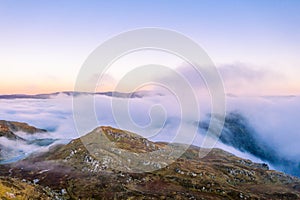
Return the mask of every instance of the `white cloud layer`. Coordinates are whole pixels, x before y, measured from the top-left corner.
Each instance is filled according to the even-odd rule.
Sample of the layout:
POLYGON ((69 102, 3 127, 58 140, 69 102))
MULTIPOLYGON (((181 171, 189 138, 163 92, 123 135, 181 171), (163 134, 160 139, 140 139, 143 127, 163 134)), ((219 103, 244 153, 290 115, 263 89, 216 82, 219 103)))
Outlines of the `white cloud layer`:
MULTIPOLYGON (((269 96, 264 97, 227 97, 227 112, 234 111, 240 112, 248 119, 250 124, 256 131, 259 138, 278 150, 278 152, 290 159, 299 160, 300 154, 300 148, 299 144, 300 138, 300 124, 298 121, 300 117, 300 97, 296 96, 269 96)), ((106 125, 117 127, 120 125, 115 122, 111 104, 112 99, 117 102, 128 103, 129 107, 129 113, 134 124, 145 130, 138 133, 142 135, 148 136, 150 140, 159 141, 171 141, 175 137, 176 131, 180 125, 188 131, 192 126, 196 126, 196 122, 204 118, 205 115, 210 112, 209 99, 205 98, 200 98, 202 102, 200 108, 201 114, 199 119, 191 119, 187 118, 181 121, 181 108, 174 96, 168 94, 164 96, 157 95, 140 98, 118 98, 99 95, 95 95, 95 110, 97 117, 99 126, 106 125)), ((62 94, 48 99, 0 99, 0 117, 5 120, 24 122, 28 123, 37 127, 47 129, 50 133, 36 135, 36 138, 44 138, 61 139, 61 143, 78 137, 73 118, 72 101, 72 97, 62 94)), ((0 142, 21 149, 26 152, 30 152, 38 147, 30 145, 26 147, 26 143, 18 144, 1 139, 0 142)), ((254 157, 219 143, 215 147, 219 147, 243 157, 254 159, 254 157)), ((203 139, 202 134, 197 134, 193 144, 200 146, 203 139)), ((36 139, 22 133, 17 133, 21 136, 28 139, 36 139)), ((126 118, 121 124, 132 123, 126 118)), ((131 130, 131 126, 125 127, 118 127, 131 130)), ((83 95, 73 98, 87 98, 83 95)), ((181 142, 188 141, 183 136, 181 142)), ((117 113, 121 116, 127 113, 117 113)), ((90 127, 88 131, 96 127, 90 127)))

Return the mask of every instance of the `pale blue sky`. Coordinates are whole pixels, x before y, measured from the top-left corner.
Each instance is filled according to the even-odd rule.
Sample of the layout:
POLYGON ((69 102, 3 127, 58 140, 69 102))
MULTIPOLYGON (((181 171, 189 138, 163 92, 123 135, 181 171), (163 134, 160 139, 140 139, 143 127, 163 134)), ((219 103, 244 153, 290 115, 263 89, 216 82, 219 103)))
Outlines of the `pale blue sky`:
POLYGON ((72 90, 79 68, 91 51, 104 41, 121 32, 142 27, 159 27, 171 29, 185 34, 200 44, 217 65, 240 63, 245 63, 259 70, 261 68, 285 74, 290 93, 300 93, 298 78, 300 74, 300 1, 293 0, 287 1, 272 0, 266 1, 215 1, 211 0, 203 1, 132 1, 26 1, 0 0, 0 50, 1 84, 0 93, 33 93, 45 91, 66 90, 72 90))

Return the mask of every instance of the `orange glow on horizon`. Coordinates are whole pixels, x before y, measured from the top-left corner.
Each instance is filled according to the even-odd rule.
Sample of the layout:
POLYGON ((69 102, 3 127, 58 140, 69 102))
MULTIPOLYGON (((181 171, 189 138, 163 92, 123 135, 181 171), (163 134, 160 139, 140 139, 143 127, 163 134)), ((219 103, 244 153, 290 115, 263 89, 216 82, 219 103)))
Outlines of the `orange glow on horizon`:
MULTIPOLYGON (((37 81, 33 83, 28 80, 24 81, 19 80, 19 82, 7 81, 3 81, 0 85, 0 94, 4 95, 7 94, 39 94, 59 92, 66 91, 74 91, 74 86, 75 84, 71 81, 62 81, 58 80, 54 81, 37 81)), ((241 87, 224 83, 225 89, 225 93, 233 94, 239 96, 243 96, 277 95, 300 95, 300 84, 296 81, 286 81, 284 85, 282 81, 281 83, 268 83, 256 85, 244 85, 241 87)), ((109 81, 104 84, 95 88, 95 92, 101 92, 114 91, 116 84, 109 81)), ((144 86, 139 88, 135 88, 138 90, 156 90, 150 86, 144 86)), ((121 92, 132 92, 130 91, 118 91, 121 92)))
MULTIPOLYGON (((0 93, 1 95, 20 94, 26 94, 30 95, 41 94, 45 94, 58 92, 69 91, 73 91, 75 87, 65 86, 58 86, 38 87, 34 86, 30 87, 15 86, 3 87, 3 84, 0 88, 0 93)), ((265 89, 263 90, 259 93, 240 91, 226 91, 227 94, 233 94, 239 96, 253 96, 258 95, 256 96, 265 95, 283 95, 281 96, 288 95, 300 95, 300 89, 296 87, 292 87, 294 88, 290 88, 283 90, 281 87, 280 91, 278 88, 273 88, 265 89)), ((114 88, 112 88, 106 87, 108 88, 102 88, 101 90, 97 90, 94 92, 103 92, 114 91, 114 88)), ((125 92, 129 92, 127 91, 122 91, 125 92)))
MULTIPOLYGON (((61 84, 53 84, 45 83, 37 84, 19 83, 21 84, 13 83, 9 83, 3 84, 3 82, 0 86, 0 94, 4 95, 17 94, 26 94, 30 95, 41 94, 45 94, 58 92, 69 91, 74 91, 74 84, 67 83, 61 84)), ((114 87, 107 87, 109 86, 104 87, 102 86, 100 91, 98 87, 96 92, 102 92, 113 91, 114 87)))

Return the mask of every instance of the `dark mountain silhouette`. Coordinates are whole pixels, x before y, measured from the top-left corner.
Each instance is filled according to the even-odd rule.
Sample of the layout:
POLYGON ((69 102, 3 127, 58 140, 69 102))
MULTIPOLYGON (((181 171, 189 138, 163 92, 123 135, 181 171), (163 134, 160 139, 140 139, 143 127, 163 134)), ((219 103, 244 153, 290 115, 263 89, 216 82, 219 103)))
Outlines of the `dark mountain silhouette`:
POLYGON ((14 94, 4 95, 0 95, 0 99, 49 99, 55 97, 59 95, 64 95, 69 96, 76 97, 84 95, 102 95, 111 97, 124 98, 141 98, 149 96, 163 96, 163 94, 158 92, 148 91, 138 91, 130 93, 120 92, 115 91, 105 92, 97 92, 93 93, 85 92, 65 91, 63 92, 58 92, 46 94, 37 94, 33 95, 23 94, 14 94))
MULTIPOLYGON (((222 143, 229 145, 243 152, 249 153, 262 160, 271 164, 281 170, 287 173, 300 177, 300 173, 299 162, 292 160, 290 160, 278 152, 275 147, 271 146, 258 135, 255 129, 251 126, 246 118, 241 114, 237 112, 230 112, 225 118, 224 127, 221 134, 219 138, 222 143)), ((198 123, 201 129, 208 130, 209 120, 198 123)))

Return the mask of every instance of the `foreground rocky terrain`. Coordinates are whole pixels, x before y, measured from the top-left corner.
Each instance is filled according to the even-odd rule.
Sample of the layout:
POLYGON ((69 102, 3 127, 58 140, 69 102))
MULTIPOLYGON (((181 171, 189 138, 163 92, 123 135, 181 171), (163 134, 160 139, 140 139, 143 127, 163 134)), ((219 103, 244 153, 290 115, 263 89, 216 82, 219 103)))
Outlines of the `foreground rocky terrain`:
MULTIPOLYGON (((47 196, 39 196, 40 200, 52 195, 51 198, 64 199, 300 199, 300 179, 273 170, 269 170, 266 164, 253 163, 249 160, 242 159, 220 149, 213 149, 203 158, 199 159, 199 148, 192 146, 178 159, 171 153, 186 146, 178 144, 154 143, 133 133, 109 127, 99 127, 80 139, 73 140, 68 144, 53 147, 46 153, 32 155, 26 159, 15 163, 1 166, 0 171, 0 176, 5 177, 1 179, 14 181, 21 180, 27 182, 18 184, 26 184, 24 187, 29 194, 45 195, 47 196), (106 142, 107 137, 111 142, 106 142), (41 191, 36 193, 31 191, 41 191)), ((13 185, 5 184, 6 191, 1 192, 2 199, 10 199, 18 194, 13 185)))
POLYGON ((26 180, 22 180, 6 177, 0 177, 0 198, 3 199, 46 199, 44 200, 49 199, 49 200, 54 199, 62 199, 61 195, 56 193, 49 188, 48 187, 44 187, 30 183, 31 182, 26 182, 26 180))

